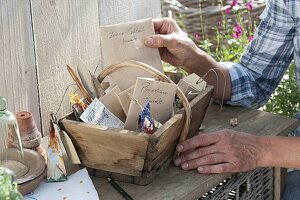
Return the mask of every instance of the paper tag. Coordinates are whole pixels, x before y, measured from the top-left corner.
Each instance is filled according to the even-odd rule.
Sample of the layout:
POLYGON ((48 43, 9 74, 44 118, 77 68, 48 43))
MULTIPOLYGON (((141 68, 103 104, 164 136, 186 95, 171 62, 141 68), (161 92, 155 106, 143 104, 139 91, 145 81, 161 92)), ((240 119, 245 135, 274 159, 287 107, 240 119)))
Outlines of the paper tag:
POLYGON ((137 78, 135 88, 133 93, 133 97, 130 104, 127 117, 125 124, 125 129, 130 130, 137 130, 137 124, 138 116, 144 106, 145 106, 146 102, 149 102, 151 107, 151 111, 154 119, 163 124, 169 119, 172 114, 173 108, 173 104, 175 96, 177 89, 177 85, 143 78, 137 78))
POLYGON ((201 92, 204 90, 205 90, 207 83, 200 77, 196 74, 194 73, 185 77, 179 81, 178 86, 182 91, 185 95, 186 97, 190 92, 194 93, 201 92))
POLYGON ((127 117, 127 115, 128 111, 132 97, 134 89, 134 86, 131 87, 123 91, 118 94, 117 95, 119 101, 123 110, 127 117))
POLYGON ((116 86, 110 90, 109 93, 107 93, 99 98, 100 102, 102 102, 106 107, 107 108, 118 118, 122 121, 125 122, 126 116, 124 112, 117 96, 117 95, 120 91, 120 88, 117 86, 116 86))
POLYGON ((114 128, 123 129, 125 124, 112 113, 96 98, 88 107, 80 117, 80 119, 84 122, 91 124, 96 124, 114 128))
POLYGON ((47 181, 50 182, 64 181, 67 180, 67 177, 65 165, 63 157, 62 147, 62 143, 59 136, 58 131, 58 127, 51 119, 50 126, 50 131, 48 140, 47 159, 47 181))
POLYGON ((77 153, 73 144, 70 138, 69 137, 64 131, 60 130, 61 140, 64 146, 65 150, 67 154, 68 161, 71 163, 75 164, 79 164, 81 163, 77 153))
POLYGON ((155 34, 152 19, 148 18, 149 19, 145 19, 126 23, 104 26, 100 27, 100 32, 102 49, 104 65, 106 67, 112 64, 116 64, 124 61, 133 60, 139 61, 147 64, 153 67, 162 72, 162 64, 158 49, 148 48, 144 45, 144 39, 149 36, 155 34))

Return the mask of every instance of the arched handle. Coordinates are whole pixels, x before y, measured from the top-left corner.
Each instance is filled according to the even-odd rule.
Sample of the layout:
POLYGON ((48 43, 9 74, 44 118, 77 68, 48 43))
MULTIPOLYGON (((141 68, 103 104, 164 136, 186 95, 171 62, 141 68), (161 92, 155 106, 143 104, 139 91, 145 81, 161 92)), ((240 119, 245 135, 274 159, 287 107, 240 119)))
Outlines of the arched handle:
MULTIPOLYGON (((126 61, 118 64, 114 64, 107 67, 103 69, 103 70, 98 77, 99 82, 101 83, 104 79, 105 77, 121 68, 126 67, 132 67, 141 69, 145 70, 155 76, 160 80, 158 81, 167 82, 176 85, 172 80, 162 73, 154 68, 144 63, 132 60, 128 61, 126 61)), ((185 111, 183 128, 181 132, 180 138, 179 140, 180 142, 185 140, 188 134, 191 120, 191 108, 189 103, 187 99, 181 90, 177 86, 177 90, 176 93, 180 100, 182 101, 183 105, 185 111)))

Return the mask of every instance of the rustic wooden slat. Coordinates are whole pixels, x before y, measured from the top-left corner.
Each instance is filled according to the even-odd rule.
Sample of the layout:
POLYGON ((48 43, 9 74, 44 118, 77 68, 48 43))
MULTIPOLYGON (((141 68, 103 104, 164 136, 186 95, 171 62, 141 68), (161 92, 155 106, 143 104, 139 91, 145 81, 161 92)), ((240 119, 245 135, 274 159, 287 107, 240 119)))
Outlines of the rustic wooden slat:
POLYGON ((170 141, 174 141, 174 139, 177 140, 179 135, 180 135, 183 123, 182 125, 183 120, 182 115, 183 114, 176 114, 170 119, 152 135, 149 138, 151 142, 150 143, 148 148, 148 152, 156 152, 157 150, 162 148, 166 146, 170 141))
POLYGON ((286 184, 287 173, 287 169, 286 168, 282 168, 276 167, 274 169, 274 200, 280 200, 283 194, 285 184, 286 184))
MULTIPOLYGON (((225 179, 231 175, 229 174, 222 174, 210 175, 200 174, 195 170, 185 171, 171 165, 171 166, 158 176, 147 186, 141 186, 125 183, 118 183, 135 199, 143 199, 147 200, 154 199, 167 200, 165 199, 188 200, 193 200, 198 198, 225 179)), ((236 117, 240 120, 239 125, 233 129, 261 135, 267 134, 270 135, 278 135, 285 134, 296 127, 300 123, 296 120, 256 110, 251 110, 240 107, 236 107, 224 106, 221 111, 219 106, 215 104, 209 107, 207 114, 204 120, 205 127, 205 131, 209 132, 215 130, 222 128, 230 128, 229 121, 231 117, 236 117)), ((106 200, 112 199, 117 200, 121 200, 122 198, 107 182, 100 178, 93 177, 93 181, 101 199, 106 200)))
POLYGON ((80 158, 84 165, 91 168, 131 175, 134 176, 140 176, 143 168, 148 144, 148 138, 146 134, 137 134, 136 132, 109 128, 104 126, 92 125, 71 120, 63 119, 61 123, 62 123, 65 130, 68 130, 69 135, 77 150, 80 158))
MULTIPOLYGON (((66 64, 76 67, 77 58, 80 57, 87 63, 91 72, 94 72, 96 66, 101 64, 101 55, 100 42, 99 27, 98 4, 98 0, 67 0, 63 1, 53 0, 31 0, 34 36, 36 49, 36 60, 38 68, 38 78, 40 94, 40 109, 43 123, 44 133, 48 134, 48 130, 49 114, 56 111, 62 98, 67 86, 73 82, 66 69, 66 64)), ((59 113, 58 117, 69 112, 70 108, 68 101, 68 96, 66 96, 59 113)), ((74 92, 76 87, 73 87, 68 93, 74 92)))
POLYGON ((292 131, 297 127, 299 123, 297 120, 282 116, 262 111, 254 110, 255 109, 248 110, 242 107, 238 107, 224 106, 222 109, 219 105, 210 107, 208 114, 203 123, 206 128, 205 128, 203 132, 212 132, 210 131, 226 128, 232 129, 238 131, 243 131, 254 134, 259 135, 286 135, 292 131), (238 124, 236 127, 232 127, 229 122, 230 118, 238 118, 238 124), (215 113, 214 115, 210 113, 215 113), (213 127, 212 122, 214 122, 213 127), (276 124, 276 126, 273 125, 276 124))
POLYGON ((24 110, 32 112, 38 127, 40 130, 40 119, 38 98, 38 94, 36 73, 34 49, 31 15, 30 1, 28 0, 23 1, 13 0, 1 0, 0 3, 0 68, 0 96, 4 96, 8 102, 8 109, 13 112, 22 111, 24 110))
POLYGON ((157 18, 161 16, 161 1, 159 0, 116 0, 112 1, 102 0, 98 0, 99 2, 99 14, 100 20, 99 18, 100 25, 106 25, 120 23, 142 19, 151 17, 152 18, 157 18))
POLYGON ((208 85, 206 89, 201 94, 196 97, 190 102, 191 108, 191 121, 188 138, 189 138, 198 134, 201 124, 206 113, 206 111, 209 105, 210 100, 211 102, 211 98, 213 91, 213 86, 208 85))
POLYGON ((160 168, 163 163, 164 163, 167 158, 173 158, 175 150, 177 144, 177 140, 172 142, 160 153, 152 157, 155 157, 151 160, 145 160, 144 168, 144 172, 148 173, 152 171, 155 169, 160 168))
POLYGON ((158 176, 165 170, 168 168, 173 159, 173 157, 168 156, 164 156, 164 159, 159 162, 158 167, 154 167, 150 172, 143 171, 142 176, 137 177, 136 175, 134 178, 134 184, 136 184, 140 185, 145 186, 149 184, 158 176))

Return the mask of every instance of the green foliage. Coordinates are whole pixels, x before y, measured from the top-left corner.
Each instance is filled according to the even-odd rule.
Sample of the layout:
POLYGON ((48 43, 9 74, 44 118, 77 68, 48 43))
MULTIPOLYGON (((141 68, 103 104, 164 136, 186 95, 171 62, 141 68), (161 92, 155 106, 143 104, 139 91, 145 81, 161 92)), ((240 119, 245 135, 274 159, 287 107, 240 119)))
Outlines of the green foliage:
POLYGON ((23 200, 23 198, 21 194, 17 191, 17 184, 15 183, 13 183, 13 176, 12 172, 8 169, 3 167, 0 167, 0 199, 3 200, 23 200))
POLYGON ((292 63, 289 68, 277 89, 276 89, 274 94, 265 107, 266 111, 279 114, 290 117, 295 117, 295 115, 299 113, 300 107, 300 102, 299 104, 300 96, 300 91, 295 81, 295 65, 296 64, 292 63))
MULTIPOLYGON (((230 12, 223 13, 219 22, 214 28, 215 33, 215 37, 207 37, 204 30, 199 33, 194 33, 189 35, 198 46, 212 56, 216 61, 229 62, 239 62, 245 50, 246 45, 249 43, 253 36, 254 30, 255 32, 256 23, 250 16, 251 9, 247 5, 250 1, 238 6, 241 9, 235 9, 234 3, 238 3, 236 0, 232 0, 232 4, 228 6, 230 12), (228 14, 234 14, 234 20, 229 20, 228 14), (238 27, 236 29, 237 23, 238 27)), ((300 93, 299 89, 295 82, 295 66, 293 63, 285 74, 283 79, 268 103, 263 109, 266 111, 291 117, 293 117, 299 112, 300 104, 299 106, 300 93)), ((184 25, 183 20, 184 16, 180 15, 177 19, 179 19, 179 24, 184 30, 184 25)), ((203 24, 202 18, 200 17, 201 24, 203 24)))
POLYGON ((190 35, 194 42, 203 50, 210 54, 216 61, 223 62, 239 62, 240 58, 243 54, 246 46, 249 43, 254 31, 252 27, 253 27, 253 23, 248 11, 245 7, 237 10, 233 10, 230 12, 236 16, 235 23, 233 24, 228 22, 229 20, 226 14, 221 14, 221 19, 216 27, 213 27, 216 36, 212 39, 206 36, 202 30, 201 38, 196 36, 201 34, 195 33, 190 35), (248 17, 247 24, 244 23, 244 15, 248 17), (241 29, 238 30, 237 31, 236 27, 241 29))

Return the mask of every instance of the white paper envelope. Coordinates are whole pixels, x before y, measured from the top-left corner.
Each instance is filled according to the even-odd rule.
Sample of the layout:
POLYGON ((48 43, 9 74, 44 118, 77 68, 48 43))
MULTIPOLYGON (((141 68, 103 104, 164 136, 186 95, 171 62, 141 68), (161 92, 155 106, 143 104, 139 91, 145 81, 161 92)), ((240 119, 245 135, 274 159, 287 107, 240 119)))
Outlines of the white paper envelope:
POLYGON ((137 126, 138 116, 142 110, 142 107, 145 106, 146 102, 150 102, 151 112, 154 119, 162 124, 163 124, 171 117, 173 109, 173 104, 175 96, 177 89, 177 85, 143 78, 138 77, 136 82, 135 87, 133 94, 133 97, 130 104, 124 129, 136 131, 137 126))
POLYGON ((86 123, 92 124, 96 124, 114 128, 123 129, 124 125, 124 123, 112 113, 111 113, 109 109, 107 109, 103 103, 101 103, 97 98, 93 100, 93 101, 83 113, 80 117, 81 120, 86 123))
POLYGON ((144 45, 144 39, 149 36, 155 34, 152 19, 148 18, 149 19, 145 19, 126 23, 104 26, 100 27, 100 34, 102 49, 102 56, 104 63, 104 68, 112 64, 116 64, 125 61, 130 60, 134 60, 142 62, 147 64, 153 67, 162 72, 162 66, 161 59, 159 54, 158 49, 149 48, 144 45))

